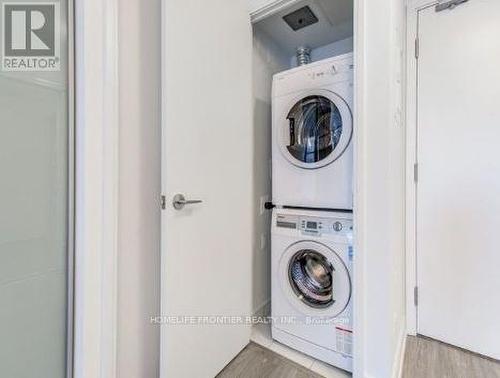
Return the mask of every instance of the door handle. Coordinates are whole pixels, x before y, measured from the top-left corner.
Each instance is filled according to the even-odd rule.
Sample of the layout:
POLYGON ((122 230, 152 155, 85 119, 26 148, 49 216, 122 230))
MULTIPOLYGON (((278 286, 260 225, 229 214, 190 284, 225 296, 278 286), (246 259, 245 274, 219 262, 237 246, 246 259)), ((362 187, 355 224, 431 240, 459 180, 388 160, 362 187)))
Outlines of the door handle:
POLYGON ((204 202, 201 200, 186 200, 185 196, 182 194, 176 194, 173 198, 172 204, 175 210, 181 210, 187 205, 198 204, 204 202))

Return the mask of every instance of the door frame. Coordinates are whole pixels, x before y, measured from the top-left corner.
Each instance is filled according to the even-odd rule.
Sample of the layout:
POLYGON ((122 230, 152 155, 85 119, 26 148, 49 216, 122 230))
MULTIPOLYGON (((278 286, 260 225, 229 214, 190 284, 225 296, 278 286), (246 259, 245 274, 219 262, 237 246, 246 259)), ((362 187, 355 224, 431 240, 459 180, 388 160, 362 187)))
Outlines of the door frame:
POLYGON ((264 5, 259 8, 250 11, 251 22, 253 23, 257 22, 274 14, 279 12, 281 10, 290 7, 301 0, 274 0, 267 3, 269 4, 264 5))
POLYGON ((418 314, 417 307, 418 295, 416 294, 417 282, 417 248, 416 244, 417 238, 416 224, 417 208, 417 195, 415 177, 415 165, 417 161, 417 133, 418 121, 417 117, 418 61, 417 55, 418 21, 419 12, 423 10, 438 4, 439 0, 409 0, 407 10, 407 60, 406 109, 406 125, 407 129, 406 136, 406 318, 408 334, 415 336, 418 332, 418 314))
POLYGON ((116 378, 117 278, 118 204, 119 92, 118 61, 118 0, 74 0, 74 27, 75 65, 74 69, 75 87, 75 208, 74 305, 73 378, 93 377, 100 378, 116 378))

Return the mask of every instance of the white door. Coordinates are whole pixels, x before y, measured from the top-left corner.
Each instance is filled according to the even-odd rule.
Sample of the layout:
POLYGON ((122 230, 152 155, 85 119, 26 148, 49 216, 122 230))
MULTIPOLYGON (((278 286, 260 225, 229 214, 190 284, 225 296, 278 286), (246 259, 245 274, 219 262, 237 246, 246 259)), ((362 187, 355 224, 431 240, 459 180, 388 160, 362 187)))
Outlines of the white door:
POLYGON ((163 66, 163 146, 162 183, 166 209, 162 213, 162 312, 163 318, 162 334, 161 378, 193 378, 214 377, 249 342, 250 326, 230 320, 213 317, 249 315, 251 303, 252 195, 252 114, 251 91, 252 34, 246 3, 242 0, 231 1, 163 0, 163 66), (201 203, 189 204, 177 211, 172 204, 175 194, 183 194, 187 200, 201 200, 201 203))
POLYGON ((418 95, 417 159, 419 167, 417 189, 417 279, 419 288, 418 333, 500 360, 500 110, 500 0, 471 0, 452 9, 437 12, 434 6, 421 10, 418 17, 419 54, 418 61, 418 95))

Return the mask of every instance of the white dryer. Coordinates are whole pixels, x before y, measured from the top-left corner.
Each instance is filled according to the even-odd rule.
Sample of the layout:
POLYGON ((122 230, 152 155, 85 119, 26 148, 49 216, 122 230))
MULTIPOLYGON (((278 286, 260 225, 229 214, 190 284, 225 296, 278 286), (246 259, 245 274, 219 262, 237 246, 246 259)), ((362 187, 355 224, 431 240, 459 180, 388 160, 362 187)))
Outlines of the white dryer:
POLYGON ((347 54, 320 61, 277 74, 273 77, 273 145, 272 149, 273 175, 273 202, 278 206, 284 206, 327 209, 352 210, 353 150, 352 146, 353 122, 353 54, 347 54))
POLYGON ((287 209, 275 209, 273 214, 272 233, 272 336, 275 340, 320 360, 348 371, 352 371, 353 330, 352 325, 352 235, 353 229, 352 214, 348 213, 314 211, 287 209))

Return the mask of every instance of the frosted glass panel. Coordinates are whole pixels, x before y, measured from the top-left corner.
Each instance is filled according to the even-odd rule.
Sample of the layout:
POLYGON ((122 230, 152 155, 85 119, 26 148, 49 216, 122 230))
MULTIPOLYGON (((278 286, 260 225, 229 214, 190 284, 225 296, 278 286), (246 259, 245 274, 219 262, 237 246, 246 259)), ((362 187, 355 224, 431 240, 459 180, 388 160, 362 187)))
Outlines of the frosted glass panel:
POLYGON ((0 73, 0 377, 21 378, 65 378, 68 370, 68 321, 69 307, 68 294, 72 289, 68 284, 71 272, 68 268, 73 251, 70 245, 72 224, 70 197, 72 173, 72 126, 69 91, 70 85, 68 65, 68 2, 61 1, 51 8, 50 1, 18 2, 10 0, 8 4, 20 7, 7 10, 2 2, 1 43, 12 37, 11 56, 3 55, 0 73), (55 63, 51 71, 42 71, 46 66, 37 67, 23 66, 33 56, 43 56, 36 64, 55 63), (33 28, 43 24, 50 29, 30 31, 30 22, 36 23, 33 28), (5 18, 10 12, 15 15, 9 21, 5 18), (19 36, 26 32, 27 43, 19 36), (40 7, 30 9, 31 5, 40 7))

